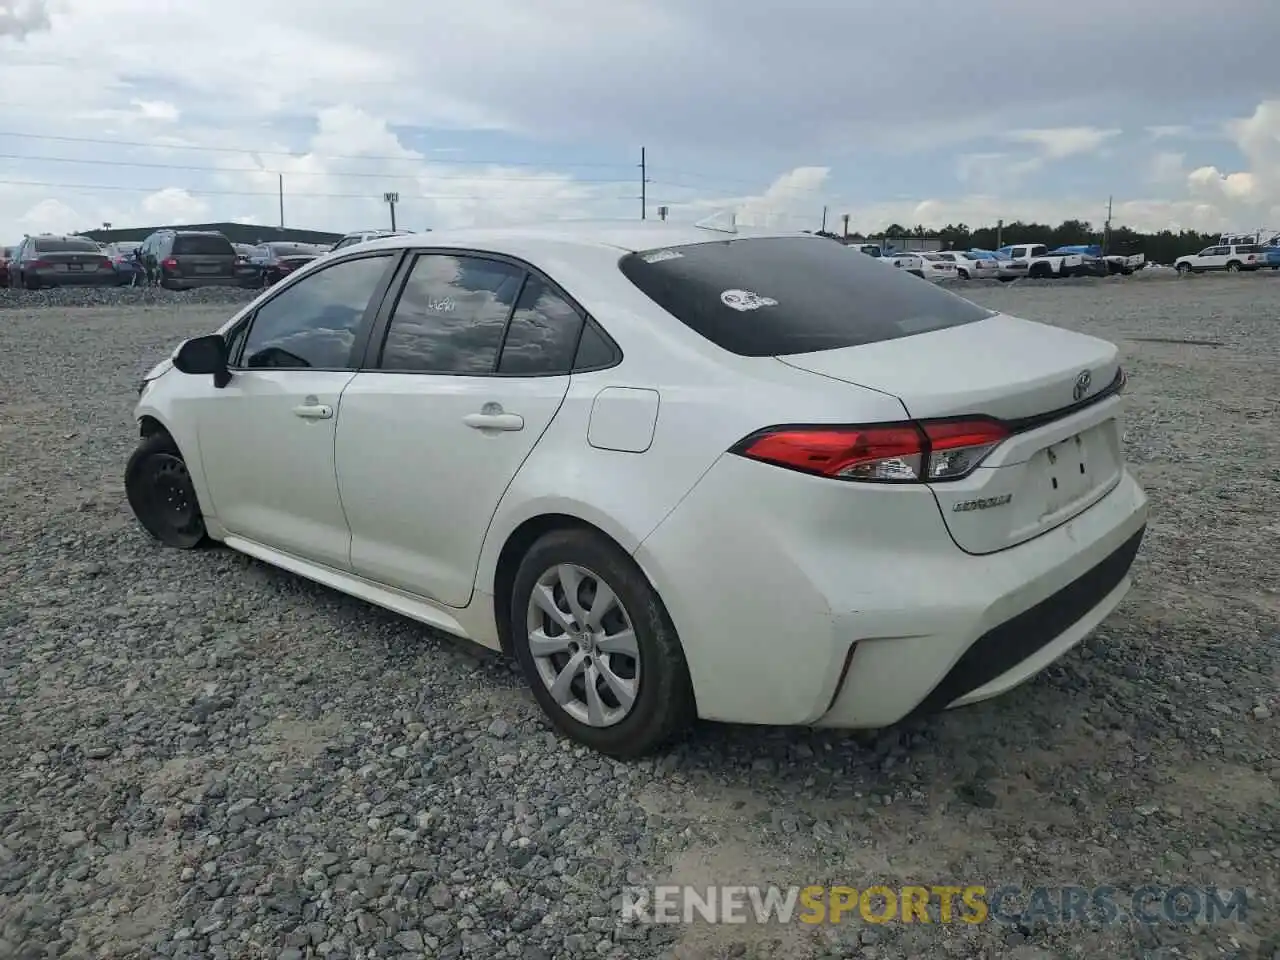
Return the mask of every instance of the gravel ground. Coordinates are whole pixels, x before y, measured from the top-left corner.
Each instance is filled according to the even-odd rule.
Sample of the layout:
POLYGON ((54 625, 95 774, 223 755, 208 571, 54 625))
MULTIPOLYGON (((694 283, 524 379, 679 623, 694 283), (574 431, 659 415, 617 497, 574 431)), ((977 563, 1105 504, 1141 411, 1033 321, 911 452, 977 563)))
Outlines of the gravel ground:
POLYGON ((998 700, 910 726, 865 736, 705 725, 667 758, 622 765, 574 748, 549 734, 512 667, 404 620, 225 550, 165 551, 143 536, 126 508, 119 477, 135 439, 130 416, 138 376, 183 337, 213 329, 239 291, 0 292, 0 454, 0 957, 366 958, 937 957, 1280 957, 1280 750, 1277 746, 1280 633, 1280 439, 1275 398, 1280 347, 1280 281, 1271 276, 1173 278, 1143 277, 967 287, 968 295, 997 308, 1102 335, 1121 343, 1131 375, 1128 452, 1154 503, 1130 598, 1088 643, 1032 683, 998 700), (906 884, 1246 885, 1252 892, 1246 922, 1172 926, 1003 924, 615 926, 620 888, 634 882, 906 884))

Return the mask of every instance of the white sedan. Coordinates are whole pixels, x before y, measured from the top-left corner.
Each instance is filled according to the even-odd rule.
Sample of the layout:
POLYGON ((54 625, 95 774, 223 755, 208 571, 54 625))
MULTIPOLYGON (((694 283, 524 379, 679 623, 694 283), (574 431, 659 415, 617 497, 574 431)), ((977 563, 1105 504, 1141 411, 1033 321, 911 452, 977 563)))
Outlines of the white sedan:
POLYGON ((144 378, 136 413, 141 439, 125 470, 127 497, 141 525, 162 544, 191 549, 209 540, 516 658, 543 711, 563 734, 615 757, 660 749, 695 719, 859 729, 986 699, 1023 683, 1081 641, 1122 601, 1147 520, 1147 499, 1122 459, 1120 418, 1124 377, 1111 342, 995 312, 847 251, 823 237, 716 230, 663 223, 578 224, 394 236, 340 250, 289 275, 211 334, 188 340, 144 378))
POLYGON ((956 264, 939 253, 918 251, 897 254, 892 256, 893 265, 915 276, 934 282, 957 279, 958 275, 956 264))
POLYGON ((955 268, 959 279, 965 280, 990 279, 1000 279, 1001 274, 1000 263, 994 256, 985 256, 967 251, 942 251, 936 255, 955 264, 955 268))

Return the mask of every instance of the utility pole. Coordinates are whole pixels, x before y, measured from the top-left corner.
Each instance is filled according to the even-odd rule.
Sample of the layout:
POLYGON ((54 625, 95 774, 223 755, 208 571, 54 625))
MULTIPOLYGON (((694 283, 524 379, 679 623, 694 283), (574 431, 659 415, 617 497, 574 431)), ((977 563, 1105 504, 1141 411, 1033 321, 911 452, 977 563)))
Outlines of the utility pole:
POLYGON ((1112 214, 1112 204, 1113 198, 1109 196, 1108 203, 1107 217, 1105 222, 1102 240, 1102 253, 1105 257, 1108 251, 1109 242, 1111 230, 1112 214))
POLYGON ((284 205, 284 189, 283 174, 279 172, 278 177, 279 222, 280 229, 283 230, 285 226, 284 205))
POLYGON ((647 174, 646 148, 642 146, 640 153, 640 179, 641 193, 640 197, 642 206, 641 215, 642 220, 647 219, 647 185, 648 181, 647 174))
POLYGON ((827 222, 828 208, 825 204, 823 207, 821 232, 826 233, 827 222))
POLYGON ((842 215, 843 233, 843 238, 847 241, 849 233, 850 214, 847 213, 842 215))
POLYGON ((1003 220, 998 218, 997 227, 997 239, 996 248, 998 249, 1003 246, 1003 220))
POLYGON ((389 205, 391 230, 396 231, 396 205, 399 201, 399 197, 398 192, 386 192, 383 197, 384 201, 389 205))

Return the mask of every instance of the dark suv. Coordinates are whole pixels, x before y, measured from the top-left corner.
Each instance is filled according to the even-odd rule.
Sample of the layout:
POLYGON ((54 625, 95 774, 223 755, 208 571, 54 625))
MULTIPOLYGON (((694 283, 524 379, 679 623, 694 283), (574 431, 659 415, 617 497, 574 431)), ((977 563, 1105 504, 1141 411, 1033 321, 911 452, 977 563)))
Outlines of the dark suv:
POLYGON ((114 266, 95 240, 80 236, 40 235, 25 238, 14 251, 8 265, 9 286, 34 290, 43 287, 101 285, 114 285, 118 282, 114 266))
POLYGON ((224 233, 214 232, 160 230, 147 237, 139 250, 149 284, 176 290, 207 286, 238 286, 237 255, 234 247, 224 233))

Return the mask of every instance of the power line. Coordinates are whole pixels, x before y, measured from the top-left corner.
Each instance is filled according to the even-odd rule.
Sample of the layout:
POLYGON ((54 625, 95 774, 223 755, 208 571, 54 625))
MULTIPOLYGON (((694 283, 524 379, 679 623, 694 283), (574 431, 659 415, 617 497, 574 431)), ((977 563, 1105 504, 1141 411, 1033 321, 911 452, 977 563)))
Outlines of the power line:
MULTIPOLYGON (((0 137, 43 142, 138 148, 150 150, 181 150, 194 152, 288 158, 293 160, 308 159, 362 162, 406 162, 434 166, 482 166, 503 168, 592 169, 634 170, 634 163, 571 162, 551 161, 515 161, 492 159, 438 159, 385 155, 348 155, 189 144, 178 144, 88 137, 64 136, 0 130, 0 137)), ((761 181, 729 177, 723 175, 673 170, 668 175, 674 178, 690 178, 722 185, 736 183, 759 191, 761 181)), ((653 180, 649 182, 690 189, 707 189, 702 185, 653 180)), ((773 189, 774 193, 811 192, 798 188, 773 189)), ((602 180, 594 182, 631 183, 633 179, 628 177, 615 180, 602 180)), ((343 176, 378 176, 370 173, 344 173, 343 176)), ((256 168, 242 172, 265 172, 256 168)), ((654 165, 650 162, 647 169, 651 172, 654 165)))
MULTIPOLYGON (((163 189, 179 189, 192 196, 256 197, 277 199, 277 192, 190 189, 178 187, 158 188, 154 186, 136 187, 113 185, 72 184, 42 181, 0 179, 0 185, 47 188, 74 191, 104 191, 154 194, 163 189)), ((579 198, 569 197, 562 198, 555 194, 531 195, 526 193, 506 194, 491 192, 479 195, 441 194, 406 194, 404 199, 434 201, 458 200, 479 201, 489 200, 540 199, 550 200, 563 199, 570 201, 579 198)), ((374 194, 311 193, 289 191, 288 196, 294 198, 323 199, 379 200, 374 194)), ((605 200, 632 200, 630 196, 613 197, 591 197, 582 199, 605 200)))
POLYGON ((185 150, 199 152, 287 157, 295 160, 307 158, 329 160, 394 162, 408 162, 446 166, 467 166, 563 168, 634 169, 633 163, 503 161, 492 159, 474 159, 442 160, 414 157, 382 155, 347 155, 231 147, 185 144, 176 144, 86 137, 59 136, 13 131, 0 131, 0 136, 26 140, 95 145, 133 147, 154 150, 185 150))
MULTIPOLYGON (((93 158, 78 158, 9 154, 0 154, 0 160, 9 160, 48 163, 63 163, 131 168, 172 170, 213 173, 262 174, 285 174, 289 176, 323 176, 380 179, 411 179, 415 174, 395 174, 352 171, 284 171, 261 168, 227 168, 93 158)), ((484 175, 483 179, 488 182, 554 182, 557 178, 556 173, 544 176, 530 175, 503 177, 484 175)), ((592 179, 573 177, 571 182, 593 184, 631 184, 632 179, 592 179)), ((476 180, 477 176, 438 175, 430 174, 432 180, 476 180)))

